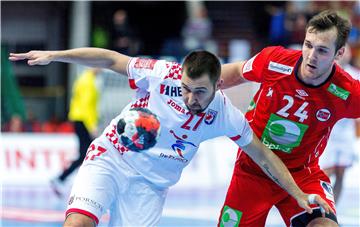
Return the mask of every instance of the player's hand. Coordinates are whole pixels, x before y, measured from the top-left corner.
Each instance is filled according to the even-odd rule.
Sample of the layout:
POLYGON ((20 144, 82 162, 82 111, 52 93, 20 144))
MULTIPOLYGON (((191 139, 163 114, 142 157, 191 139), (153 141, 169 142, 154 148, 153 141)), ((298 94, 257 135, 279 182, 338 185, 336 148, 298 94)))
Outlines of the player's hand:
POLYGON ((335 213, 328 203, 318 195, 316 194, 306 194, 304 193, 297 201, 300 207, 304 208, 306 211, 307 212, 310 214, 313 212, 312 208, 309 206, 312 204, 318 204, 322 213, 322 216, 325 217, 325 213, 328 214, 329 214, 329 212, 335 213))
POLYGON ((26 53, 10 53, 9 56, 9 60, 13 61, 26 60, 27 58, 28 62, 27 60, 28 65, 45 65, 49 64, 52 60, 52 55, 53 51, 30 51, 26 53))

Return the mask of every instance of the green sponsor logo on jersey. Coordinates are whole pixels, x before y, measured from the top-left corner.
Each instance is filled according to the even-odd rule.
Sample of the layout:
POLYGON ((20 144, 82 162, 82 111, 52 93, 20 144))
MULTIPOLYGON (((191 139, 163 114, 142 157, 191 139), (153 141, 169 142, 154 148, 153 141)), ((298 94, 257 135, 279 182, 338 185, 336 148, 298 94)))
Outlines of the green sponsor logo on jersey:
POLYGON ((328 88, 327 90, 334 95, 344 100, 347 100, 348 96, 349 96, 350 92, 332 83, 331 83, 328 88))
POLYGON ((274 114, 271 114, 263 133, 261 138, 263 143, 270 149, 280 150, 287 153, 291 153, 292 149, 298 146, 302 140, 305 133, 308 128, 308 125, 303 124, 286 119, 278 116, 274 114))
POLYGON ((233 209, 227 206, 224 206, 224 207, 221 218, 220 227, 235 227, 239 226, 240 221, 242 216, 242 212, 235 209, 233 209))

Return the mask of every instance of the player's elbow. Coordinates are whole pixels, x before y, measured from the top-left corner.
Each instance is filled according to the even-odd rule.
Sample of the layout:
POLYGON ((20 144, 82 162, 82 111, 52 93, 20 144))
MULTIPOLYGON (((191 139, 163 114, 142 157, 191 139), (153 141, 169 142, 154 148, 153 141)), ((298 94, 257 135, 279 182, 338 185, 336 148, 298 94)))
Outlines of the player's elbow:
POLYGON ((93 219, 85 215, 77 213, 72 213, 67 217, 63 226, 64 227, 95 227, 96 225, 93 219))

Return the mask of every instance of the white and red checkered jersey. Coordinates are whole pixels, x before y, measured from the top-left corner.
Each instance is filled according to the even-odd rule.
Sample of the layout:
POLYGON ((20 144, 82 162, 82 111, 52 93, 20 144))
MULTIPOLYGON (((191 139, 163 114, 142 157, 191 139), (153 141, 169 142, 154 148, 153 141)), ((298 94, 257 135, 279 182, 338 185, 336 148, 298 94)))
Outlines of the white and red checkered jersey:
MULTIPOLYGON (((303 166, 317 166, 319 157, 323 152, 332 128, 337 121, 343 118, 360 118, 360 82, 353 78, 336 64, 334 66, 330 76, 325 82, 317 86, 311 86, 303 83, 297 76, 297 72, 302 60, 301 51, 289 50, 279 46, 266 48, 245 63, 242 70, 245 78, 262 84, 250 104, 248 111, 245 115, 256 135, 261 138, 262 142, 276 153, 282 159, 289 169, 297 169, 303 166)), ((256 168, 258 167, 244 154, 241 163, 246 162, 256 168)))
MULTIPOLYGON (((117 121, 121 118, 121 114, 115 118, 105 130, 104 133, 123 157, 126 162, 149 180, 159 186, 167 187, 176 183, 179 179, 183 168, 188 165, 198 149, 201 142, 213 138, 220 136, 228 136, 240 146, 244 146, 250 143, 252 139, 252 131, 243 114, 236 108, 232 105, 230 101, 221 91, 217 91, 213 100, 203 112, 196 115, 191 114, 185 105, 181 92, 181 64, 159 60, 137 58, 133 58, 129 61, 128 68, 128 77, 131 88, 136 89, 136 98, 124 109, 122 113, 128 109, 134 107, 144 107, 149 109, 158 116, 161 124, 161 133, 156 145, 151 149, 140 152, 129 151, 119 143, 115 133, 117 121)), ((220 150, 217 152, 227 152, 220 150)))

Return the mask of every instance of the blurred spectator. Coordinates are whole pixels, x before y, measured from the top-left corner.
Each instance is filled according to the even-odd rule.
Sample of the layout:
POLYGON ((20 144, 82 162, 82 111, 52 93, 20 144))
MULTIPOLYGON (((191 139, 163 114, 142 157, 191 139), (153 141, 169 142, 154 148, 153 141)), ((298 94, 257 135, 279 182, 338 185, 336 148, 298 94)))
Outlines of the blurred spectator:
POLYGON ((62 133, 74 133, 75 131, 73 123, 72 123, 68 121, 64 121, 60 123, 58 127, 57 132, 62 133))
POLYGON ((3 130, 1 131, 7 132, 11 132, 18 133, 23 132, 23 121, 19 114, 15 114, 11 116, 10 121, 6 123, 3 126, 3 130))
POLYGON ((92 45, 93 47, 104 48, 109 48, 109 41, 110 43, 108 31, 106 31, 106 29, 99 25, 95 25, 93 29, 92 36, 92 45))
POLYGON ((10 122, 12 117, 17 116, 21 117, 21 119, 25 119, 25 107, 22 95, 19 88, 12 66, 9 61, 7 57, 8 53, 8 49, 7 46, 2 44, 1 47, 1 102, 0 100, 1 106, 1 123, 10 122))
POLYGON ((182 30, 183 44, 186 52, 196 49, 204 49, 213 53, 217 53, 217 45, 212 38, 212 23, 208 15, 207 10, 204 5, 196 8, 194 15, 190 15, 186 21, 184 25, 182 30))
POLYGON ((59 126, 59 121, 55 115, 51 117, 50 120, 46 121, 42 124, 42 132, 47 133, 55 133, 57 132, 58 124, 59 126))
POLYGON ((269 14, 271 16, 269 28, 269 41, 270 45, 281 45, 286 46, 288 43, 288 31, 286 30, 285 23, 286 13, 283 5, 274 5, 270 4, 272 5, 266 5, 265 9, 269 14))
POLYGON ((305 33, 304 32, 308 21, 313 14, 312 12, 307 10, 307 5, 303 5, 306 3, 300 5, 295 2, 286 2, 286 14, 285 25, 288 37, 288 44, 294 45, 298 44, 302 44, 305 37, 305 33))
POLYGON ((360 69, 360 2, 358 1, 356 1, 356 2, 352 8, 353 8, 352 15, 352 22, 353 26, 351 32, 350 30, 349 42, 351 46, 353 55, 353 65, 359 69, 360 69))
MULTIPOLYGON (((101 69, 88 69, 81 74, 74 83, 72 91, 72 95, 70 103, 70 110, 68 116, 69 120, 73 121, 75 132, 79 140, 79 147, 78 151, 79 155, 77 159, 71 163, 71 165, 61 173, 61 175, 56 178, 51 180, 51 185, 54 191, 58 196, 62 196, 64 189, 64 182, 71 173, 80 166, 86 156, 87 150, 93 139, 97 136, 98 116, 98 109, 99 91, 96 82, 96 75, 100 73, 101 69)), ((66 129, 65 124, 62 129, 66 129)))
POLYGON ((291 26, 292 28, 292 30, 290 30, 290 43, 295 44, 301 44, 305 38, 305 33, 304 33, 309 16, 308 16, 304 13, 300 12, 296 14, 293 14, 292 21, 290 28, 291 26))
POLYGON ((112 49, 123 54, 133 56, 137 54, 139 50, 140 46, 140 42, 137 37, 133 28, 129 26, 127 13, 125 10, 119 9, 114 13, 113 17, 113 21, 112 42, 113 42, 112 49))
POLYGON ((29 110, 28 109, 27 115, 27 119, 23 124, 23 128, 25 132, 40 132, 42 131, 42 127, 40 122, 37 119, 33 111, 29 110))

